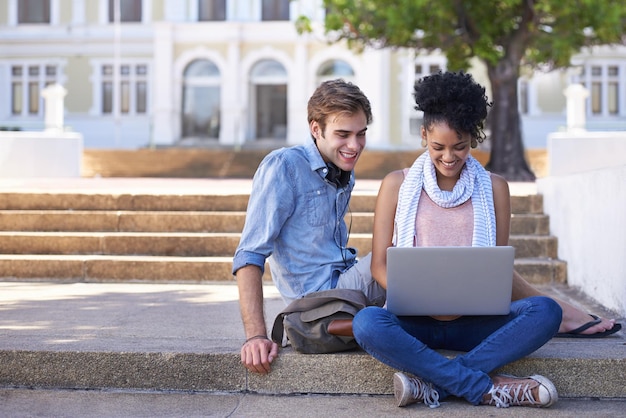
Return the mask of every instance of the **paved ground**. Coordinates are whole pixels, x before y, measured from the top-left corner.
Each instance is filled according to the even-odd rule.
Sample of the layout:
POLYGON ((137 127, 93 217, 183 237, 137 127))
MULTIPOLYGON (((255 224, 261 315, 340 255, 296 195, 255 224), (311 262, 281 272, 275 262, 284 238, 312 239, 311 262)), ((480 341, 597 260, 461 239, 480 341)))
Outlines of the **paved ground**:
POLYGON ((626 400, 563 399, 549 409, 541 409, 514 407, 506 409, 484 406, 475 407, 459 400, 444 402, 439 408, 431 409, 422 404, 415 404, 402 408, 396 407, 392 396, 331 396, 317 395, 295 396, 264 396, 252 394, 208 393, 170 393, 114 391, 0 389, 0 415, 7 418, 18 417, 186 417, 334 417, 340 418, 367 417, 415 417, 419 416, 438 417, 578 417, 623 417, 626 413, 626 400))
MULTIPOLYGON (((239 311, 237 288, 234 281, 205 284, 166 283, 85 283, 17 282, 0 282, 0 350, 84 351, 210 353, 238 352, 244 337, 239 311)), ((545 287, 545 291, 573 303, 584 303, 585 309, 603 316, 614 315, 568 288, 545 287)), ((275 287, 270 284, 264 286, 266 318, 270 329, 272 319, 285 306, 275 287)), ((559 339, 558 345, 574 344, 583 352, 588 349, 591 357, 601 340, 581 340, 559 339)), ((615 344, 624 344, 624 339, 610 340, 615 344)))

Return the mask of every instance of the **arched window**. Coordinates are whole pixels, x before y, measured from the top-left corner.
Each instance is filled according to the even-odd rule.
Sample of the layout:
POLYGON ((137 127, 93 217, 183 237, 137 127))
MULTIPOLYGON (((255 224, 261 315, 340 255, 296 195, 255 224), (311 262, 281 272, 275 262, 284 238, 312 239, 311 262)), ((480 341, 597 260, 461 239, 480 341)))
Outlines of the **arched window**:
POLYGON ((210 61, 202 59, 191 62, 184 71, 184 77, 182 99, 182 127, 183 137, 211 138, 215 139, 219 138, 220 122, 220 98, 221 94, 220 83, 221 79, 219 69, 210 61))
POLYGON ((283 65, 274 60, 260 60, 251 70, 250 79, 251 83, 250 92, 252 110, 251 114, 255 118, 251 123, 251 128, 255 130, 248 137, 259 139, 286 139, 287 135, 287 73, 283 65))
POLYGON ((350 78, 354 77, 354 72, 351 66, 346 62, 342 60, 330 60, 322 64, 318 70, 317 77, 324 79, 320 81, 325 81, 326 79, 339 78, 350 78))
POLYGON ((286 79, 287 75, 286 71, 282 65, 278 61, 266 59, 260 61, 252 68, 251 75, 254 80, 261 80, 273 82, 279 81, 283 81, 286 79))

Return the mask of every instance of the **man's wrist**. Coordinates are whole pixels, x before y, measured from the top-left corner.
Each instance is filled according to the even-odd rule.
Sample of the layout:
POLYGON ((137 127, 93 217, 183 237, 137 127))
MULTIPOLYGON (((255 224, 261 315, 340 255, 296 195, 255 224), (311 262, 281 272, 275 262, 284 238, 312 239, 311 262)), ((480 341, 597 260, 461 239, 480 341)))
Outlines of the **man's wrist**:
POLYGON ((260 334, 251 337, 245 340, 244 344, 256 339, 262 339, 269 340, 269 338, 264 334, 260 334))

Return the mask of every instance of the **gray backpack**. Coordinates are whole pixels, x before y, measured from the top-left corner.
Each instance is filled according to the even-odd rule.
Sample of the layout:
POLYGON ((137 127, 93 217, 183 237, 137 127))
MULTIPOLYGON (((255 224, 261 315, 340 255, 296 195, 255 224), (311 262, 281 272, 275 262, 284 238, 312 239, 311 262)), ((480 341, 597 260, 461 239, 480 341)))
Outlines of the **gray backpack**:
POLYGON ((284 332, 293 348, 300 353, 313 354, 337 352, 355 349, 358 345, 353 337, 333 335, 328 332, 329 323, 337 319, 352 319, 358 311, 369 305, 367 298, 362 291, 350 289, 333 289, 310 293, 290 303, 284 310, 277 315, 272 330, 272 340, 282 346, 284 332))

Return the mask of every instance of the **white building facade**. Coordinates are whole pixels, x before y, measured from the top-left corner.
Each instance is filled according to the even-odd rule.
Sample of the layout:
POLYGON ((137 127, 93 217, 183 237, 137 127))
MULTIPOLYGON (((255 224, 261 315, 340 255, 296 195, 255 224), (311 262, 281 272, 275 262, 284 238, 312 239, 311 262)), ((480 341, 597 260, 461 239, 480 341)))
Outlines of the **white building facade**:
MULTIPOLYGON (((83 134, 85 148, 132 148, 174 146, 272 147, 302 143, 309 137, 305 111, 308 98, 320 81, 340 76, 360 86, 372 102, 374 121, 368 132, 368 147, 379 149, 417 148, 420 117, 413 109, 412 86, 418 77, 447 68, 443 54, 417 54, 413 51, 367 50, 359 55, 342 44, 329 44, 323 35, 324 7, 320 0, 0 0, 0 129, 43 130, 44 116, 41 92, 48 84, 59 83, 65 88, 65 127, 83 134), (298 35, 295 22, 300 15, 308 15, 317 30, 311 34, 298 35)), ((545 73, 536 72, 520 79, 520 104, 525 145, 529 148, 545 148, 547 134, 564 128, 566 115, 564 89, 571 83, 583 83, 590 92, 586 110, 588 129, 626 129, 626 48, 603 47, 576 55, 572 69, 545 73)), ((484 70, 477 64, 471 71, 481 83, 488 85, 484 70)))

